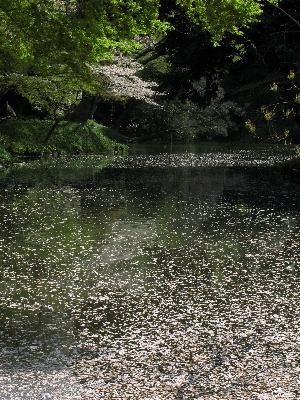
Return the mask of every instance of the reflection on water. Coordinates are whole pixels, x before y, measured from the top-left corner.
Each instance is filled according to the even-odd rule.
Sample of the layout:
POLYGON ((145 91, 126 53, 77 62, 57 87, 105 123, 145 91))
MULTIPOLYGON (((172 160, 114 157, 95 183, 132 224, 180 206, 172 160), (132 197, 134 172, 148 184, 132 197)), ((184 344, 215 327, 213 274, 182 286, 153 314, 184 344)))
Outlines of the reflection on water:
POLYGON ((276 171, 272 164, 294 157, 294 149, 260 146, 255 149, 230 149, 214 144, 189 148, 135 148, 127 157, 83 157, 35 162, 3 171, 0 183, 0 384, 0 398, 121 399, 221 399, 229 398, 293 399, 298 397, 299 356, 299 230, 300 196, 299 187, 288 183, 276 171))

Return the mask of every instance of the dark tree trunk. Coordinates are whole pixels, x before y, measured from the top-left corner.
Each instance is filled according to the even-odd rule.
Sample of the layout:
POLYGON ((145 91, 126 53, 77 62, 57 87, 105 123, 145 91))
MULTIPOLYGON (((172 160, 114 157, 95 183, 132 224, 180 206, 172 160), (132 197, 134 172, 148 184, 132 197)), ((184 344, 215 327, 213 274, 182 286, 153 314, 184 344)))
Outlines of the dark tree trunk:
POLYGON ((95 96, 87 96, 83 98, 72 113, 70 113, 68 117, 65 118, 69 120, 69 121, 83 123, 88 122, 86 121, 90 119, 93 120, 95 112, 96 112, 99 101, 99 96, 97 95, 95 96))
POLYGON ((96 112, 99 101, 99 95, 96 95, 92 97, 91 110, 90 108, 89 118, 87 119, 93 120, 94 118, 94 113, 96 112))
POLYGON ((57 127, 60 121, 61 123, 61 120, 59 119, 57 119, 53 124, 48 132, 44 141, 44 142, 46 145, 49 141, 53 133, 57 127))

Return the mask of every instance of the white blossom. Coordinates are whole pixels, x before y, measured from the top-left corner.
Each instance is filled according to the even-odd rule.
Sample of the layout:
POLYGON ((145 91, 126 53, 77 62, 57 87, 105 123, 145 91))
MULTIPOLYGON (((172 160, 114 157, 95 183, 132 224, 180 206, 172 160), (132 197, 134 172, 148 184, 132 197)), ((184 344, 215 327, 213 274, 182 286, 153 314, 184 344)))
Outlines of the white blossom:
POLYGON ((143 67, 140 63, 131 58, 121 56, 114 58, 112 63, 107 65, 103 65, 96 69, 96 72, 104 75, 110 79, 110 88, 116 93, 121 96, 129 97, 144 101, 150 104, 158 105, 153 98, 159 94, 156 91, 158 84, 152 81, 145 81, 138 77, 137 74, 143 67))

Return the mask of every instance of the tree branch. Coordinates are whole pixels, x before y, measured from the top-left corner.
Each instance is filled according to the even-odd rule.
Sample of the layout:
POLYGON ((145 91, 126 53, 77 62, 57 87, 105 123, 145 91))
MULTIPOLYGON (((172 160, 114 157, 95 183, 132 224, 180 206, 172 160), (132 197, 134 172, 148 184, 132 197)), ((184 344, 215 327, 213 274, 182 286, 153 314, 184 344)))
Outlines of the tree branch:
MULTIPOLYGON (((35 41, 38 41, 38 39, 34 36, 30 34, 11 16, 10 11, 15 11, 15 9, 12 9, 8 10, 4 8, 2 7, 4 6, 0 6, 0 12, 2 9, 2 12, 6 14, 8 17, 15 25, 19 30, 25 34, 25 36, 29 37, 35 41)), ((40 38, 39 39, 40 41, 40 38)))
POLYGON ((295 19, 288 13, 280 7, 274 4, 268 3, 268 5, 275 7, 277 9, 285 15, 290 19, 299 27, 300 27, 300 22, 299 22, 295 19))

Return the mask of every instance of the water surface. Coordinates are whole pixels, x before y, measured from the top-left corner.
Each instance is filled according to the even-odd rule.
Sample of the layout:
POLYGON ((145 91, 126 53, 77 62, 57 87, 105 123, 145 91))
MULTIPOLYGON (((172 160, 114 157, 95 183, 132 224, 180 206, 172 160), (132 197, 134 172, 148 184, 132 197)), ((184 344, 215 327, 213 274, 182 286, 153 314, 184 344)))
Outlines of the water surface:
POLYGON ((193 145, 177 145, 136 146, 124 157, 100 156, 74 157, 35 161, 0 172, 0 398, 115 399, 296 399, 299 394, 299 248, 300 187, 280 174, 275 165, 296 156, 294 147, 259 146, 234 148, 219 144, 193 145))

